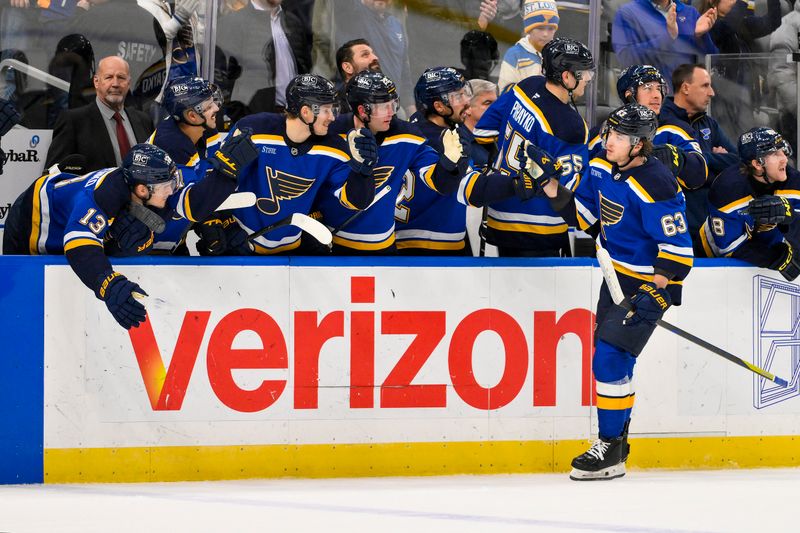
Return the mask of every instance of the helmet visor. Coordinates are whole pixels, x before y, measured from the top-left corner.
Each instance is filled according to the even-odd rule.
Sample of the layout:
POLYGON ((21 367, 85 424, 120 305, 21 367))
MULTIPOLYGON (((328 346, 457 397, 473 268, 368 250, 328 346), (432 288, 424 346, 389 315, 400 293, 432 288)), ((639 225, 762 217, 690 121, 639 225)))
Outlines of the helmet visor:
POLYGON ((397 99, 394 99, 387 102, 373 103, 370 104, 370 112, 371 116, 378 118, 393 116, 396 114, 399 108, 399 103, 397 99))
POLYGON ((468 81, 461 89, 447 93, 446 98, 447 103, 452 106, 457 105, 468 104, 471 100, 473 96, 473 92, 471 84, 468 81))
POLYGON ((331 103, 329 104, 312 104, 311 107, 313 113, 315 117, 330 118, 335 120, 339 114, 339 103, 331 103))

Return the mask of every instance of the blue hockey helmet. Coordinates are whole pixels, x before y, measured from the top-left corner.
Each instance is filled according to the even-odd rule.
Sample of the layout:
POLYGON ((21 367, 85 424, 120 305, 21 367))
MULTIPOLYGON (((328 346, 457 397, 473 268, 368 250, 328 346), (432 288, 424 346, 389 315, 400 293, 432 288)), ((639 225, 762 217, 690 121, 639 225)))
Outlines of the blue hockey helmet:
POLYGON ((636 96, 638 88, 643 85, 654 82, 660 84, 660 89, 663 98, 666 94, 667 82, 656 67, 649 65, 634 65, 627 68, 621 73, 616 86, 619 98, 624 102, 636 103, 636 96), (625 95, 629 89, 633 93, 626 99, 625 95))
POLYGON ((601 137, 604 141, 609 131, 613 130, 632 137, 632 145, 642 139, 653 140, 658 124, 657 116, 653 111, 646 107, 635 103, 628 103, 614 110, 609 116, 602 130, 601 137))
POLYGON ((321 76, 313 74, 302 74, 294 78, 288 85, 286 89, 286 111, 293 116, 298 117, 303 106, 309 106, 316 116, 319 111, 319 107, 323 105, 334 104, 334 115, 338 111, 336 103, 336 91, 333 83, 321 76))
POLYGON ((149 187, 159 184, 172 182, 175 190, 181 186, 181 178, 176 166, 171 157, 164 150, 154 145, 141 143, 132 147, 122 162, 122 170, 124 178, 130 187, 141 184, 149 187))
POLYGON ((397 109, 398 96, 396 86, 394 82, 382 73, 369 70, 364 70, 355 75, 348 83, 346 89, 346 95, 347 101, 354 113, 357 112, 359 104, 365 108, 366 116, 366 122, 368 122, 373 110, 372 105, 381 103, 394 102, 393 107, 395 113, 397 109))
POLYGON ((471 85, 460 72, 452 67, 434 67, 426 69, 420 77, 414 89, 415 105, 424 112, 434 112, 434 104, 437 100, 452 108, 449 95, 466 88, 467 96, 472 97, 471 85))
POLYGON ((582 42, 569 38, 557 37, 545 45, 542 51, 542 63, 543 75, 548 79, 563 86, 562 72, 571 72, 579 82, 582 78, 583 72, 594 71, 595 63, 591 52, 582 42))
POLYGON ((183 120, 183 115, 186 110, 190 109, 201 115, 204 111, 202 103, 212 99, 218 106, 222 106, 222 94, 215 85, 199 77, 181 76, 173 80, 165 90, 163 106, 172 117, 179 121, 183 120))
POLYGON ((789 158, 792 154, 792 150, 790 145, 779 133, 772 129, 767 127, 755 127, 742 134, 738 142, 738 150, 741 161, 746 164, 750 164, 752 160, 756 160, 763 164, 763 157, 771 153, 782 149, 789 158))

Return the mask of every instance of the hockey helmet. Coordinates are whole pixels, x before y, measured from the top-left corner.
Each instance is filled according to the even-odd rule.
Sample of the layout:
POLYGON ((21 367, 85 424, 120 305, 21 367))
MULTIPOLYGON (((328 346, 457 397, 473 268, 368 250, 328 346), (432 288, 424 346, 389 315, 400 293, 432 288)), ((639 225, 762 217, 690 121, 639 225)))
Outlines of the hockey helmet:
POLYGON ((397 113, 398 103, 398 96, 396 86, 394 82, 382 73, 368 70, 364 70, 355 75, 347 84, 346 93, 347 101, 351 109, 355 112, 359 105, 364 106, 368 120, 373 111, 373 104, 392 102, 393 111, 397 113))
POLYGON ((581 42, 573 39, 558 37, 546 44, 542 51, 542 63, 543 73, 546 78, 563 86, 562 72, 571 72, 579 82, 584 72, 595 70, 595 63, 591 51, 581 42))
POLYGON ((655 82, 659 84, 662 97, 666 95, 667 82, 656 67, 649 65, 634 65, 627 68, 621 73, 616 86, 619 98, 624 102, 636 103, 636 95, 639 87, 646 84, 655 82), (628 90, 632 90, 632 94, 627 100, 625 95, 628 90))
POLYGON ((286 89, 286 108, 287 112, 294 116, 299 117, 302 106, 308 106, 313 110, 315 117, 319 112, 319 106, 333 104, 334 112, 335 116, 338 112, 338 107, 336 104, 336 91, 332 82, 321 76, 313 74, 302 74, 294 78, 288 85, 286 89))
POLYGON ((176 166, 171 157, 164 150, 154 145, 141 143, 132 147, 122 162, 122 171, 127 184, 132 188, 136 185, 141 184, 150 187, 164 183, 172 183, 174 191, 182 186, 181 178, 176 166))
POLYGON ((451 107, 450 95, 465 88, 467 97, 472 98, 471 86, 462 74, 452 67, 434 67, 426 69, 420 77, 414 89, 415 102, 418 108, 425 112, 434 112, 434 103, 438 100, 451 107))
POLYGON ((609 132, 613 130, 631 137, 631 144, 633 145, 641 139, 653 140, 658 124, 658 120, 656 114, 648 108, 639 104, 633 103, 628 103, 616 109, 610 114, 603 127, 601 135, 601 139, 605 140, 609 132))
POLYGON ((199 77, 181 76, 173 80, 165 90, 163 106, 171 116, 177 120, 183 120, 184 111, 191 109, 201 116, 204 112, 203 103, 211 99, 217 106, 222 106, 222 95, 217 86, 199 77))
POLYGON ((95 57, 91 43, 83 34, 68 34, 60 40, 56 46, 55 55, 66 53, 74 53, 81 57, 89 68, 92 76, 95 72, 95 57))
POLYGON ((765 127, 755 127, 742 134, 738 142, 738 151, 741 161, 748 165, 753 160, 757 160, 763 164, 763 157, 771 153, 782 149, 789 158, 792 154, 792 150, 790 145, 781 135, 771 128, 765 127))

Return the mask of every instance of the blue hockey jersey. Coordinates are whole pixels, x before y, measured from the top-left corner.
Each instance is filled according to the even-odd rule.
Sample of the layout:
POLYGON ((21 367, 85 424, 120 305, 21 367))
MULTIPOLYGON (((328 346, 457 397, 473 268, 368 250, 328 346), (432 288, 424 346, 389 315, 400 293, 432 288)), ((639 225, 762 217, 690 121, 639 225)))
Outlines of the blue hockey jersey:
MULTIPOLYGON (((293 143, 286 137, 285 116, 269 113, 259 113, 242 118, 234 127, 234 135, 239 129, 247 127, 252 129, 251 139, 260 151, 258 159, 240 171, 238 191, 254 192, 258 198, 254 207, 236 210, 235 216, 241 227, 250 234, 297 213, 309 214, 316 198, 330 195, 346 209, 356 210, 369 204, 374 194, 374 186, 372 182, 351 174, 348 164, 349 157, 346 144, 340 137, 331 133, 323 137, 315 136, 300 144, 293 143), (370 192, 366 196, 363 187, 367 187, 370 192)), ((253 243, 256 254, 272 254, 293 250, 300 245, 301 229, 291 226, 285 226, 256 238, 253 243)))
MULTIPOLYGON (((517 175, 520 167, 519 157, 523 141, 527 140, 546 151, 561 162, 562 174, 559 181, 573 191, 580 182, 588 157, 588 128, 582 117, 568 104, 563 103, 546 88, 546 78, 534 76, 523 80, 503 95, 487 109, 473 132, 479 143, 497 142, 499 151, 494 165, 497 170, 510 175, 517 175)), ((490 205, 487 211, 487 241, 502 247, 535 250, 568 249, 568 226, 561 216, 553 210, 545 197, 537 197, 523 202, 514 197, 490 205)))
POLYGON ((176 248, 183 240, 190 225, 197 220, 192 215, 198 211, 197 205, 193 210, 191 203, 191 188, 210 170, 210 165, 205 159, 216 150, 223 137, 215 130, 206 130, 196 145, 192 143, 190 138, 180 130, 178 123, 175 119, 168 117, 161 121, 146 142, 159 147, 168 153, 180 170, 185 187, 172 201, 176 212, 169 217, 164 232, 156 235, 153 247, 154 251, 168 252, 176 248))
MULTIPOLYGON (((409 171, 421 177, 424 183, 431 183, 439 155, 428 143, 420 130, 408 122, 395 117, 392 121, 389 130, 376 135, 378 146, 378 161, 373 169, 376 191, 386 188, 390 191, 334 235, 335 244, 363 252, 385 250, 395 244, 395 202, 404 184, 404 176, 409 171)), ((325 195, 318 199, 317 208, 322 212, 322 221, 333 230, 345 223, 353 214, 352 210, 344 207, 333 195, 325 195)), ((353 114, 346 114, 339 117, 331 127, 330 132, 346 137, 347 132, 354 127, 353 114)))
POLYGON ((786 240, 796 240, 789 237, 795 235, 800 227, 800 219, 789 226, 779 225, 760 225, 748 214, 743 212, 755 197, 770 194, 786 198, 794 209, 800 209, 800 172, 791 167, 787 167, 787 180, 768 185, 757 181, 742 172, 738 165, 734 165, 722 172, 713 183, 709 192, 708 203, 709 215, 700 229, 700 238, 705 254, 709 257, 733 257, 744 260, 759 267, 769 267, 783 252, 784 247, 779 245, 786 240))
POLYGON ((668 288, 674 304, 680 304, 682 283, 694 263, 691 240, 686 223, 684 195, 669 170, 655 159, 649 159, 642 165, 626 171, 620 171, 604 158, 605 151, 591 161, 587 175, 575 192, 575 208, 578 227, 584 231, 599 223, 601 241, 610 254, 624 292, 631 295, 642 281, 652 281, 654 273, 670 273, 668 288))
MULTIPOLYGON (((428 251, 457 252, 466 249, 466 205, 459 202, 456 194, 440 194, 429 178, 412 172, 407 174, 405 182, 395 214, 396 223, 396 245, 398 249, 408 251, 418 249, 428 251)), ((412 117, 412 124, 417 126, 437 154, 444 153, 442 135, 446 129, 428 120, 418 111, 412 117)))

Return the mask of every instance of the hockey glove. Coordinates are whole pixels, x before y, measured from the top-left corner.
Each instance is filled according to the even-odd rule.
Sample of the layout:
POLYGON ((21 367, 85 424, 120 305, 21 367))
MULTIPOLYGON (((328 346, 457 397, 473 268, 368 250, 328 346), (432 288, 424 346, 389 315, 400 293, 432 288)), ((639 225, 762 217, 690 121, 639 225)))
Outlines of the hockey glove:
POLYGON ((521 164, 521 171, 535 181, 537 190, 537 194, 543 194, 544 187, 548 184, 551 179, 558 179, 561 173, 561 162, 557 160, 544 150, 526 140, 523 144, 523 155, 519 157, 521 164))
POLYGON ((219 218, 210 218, 194 226, 194 232, 198 235, 199 239, 196 244, 198 253, 202 256, 215 256, 223 254, 227 248, 227 240, 223 221, 219 218))
POLYGON ((150 228, 141 221, 129 213, 122 213, 114 219, 107 232, 107 239, 105 246, 106 255, 120 257, 128 257, 146 254, 151 250, 154 239, 154 235, 150 228))
POLYGON ((765 224, 769 225, 776 224, 791 224, 794 216, 794 211, 787 198, 770 195, 764 195, 751 200, 748 207, 742 212, 751 216, 757 224, 765 224))
POLYGON ((347 140, 351 157, 348 163, 353 172, 366 177, 371 177, 374 166, 378 159, 378 148, 376 139, 370 130, 366 128, 358 130, 354 129, 349 132, 347 136, 347 140))
POLYGON ((649 283, 642 283, 636 293, 630 299, 630 303, 632 308, 625 317, 624 324, 633 326, 642 321, 646 321, 650 324, 655 324, 672 304, 671 297, 666 289, 660 289, 649 283))
POLYGON ((657 159, 677 178, 682 171, 685 163, 685 157, 683 150, 671 144, 655 145, 651 155, 657 159))
POLYGON ((469 145, 467 141, 459 132, 458 125, 452 129, 446 130, 442 133, 443 154, 440 158, 439 162, 445 170, 452 173, 456 172, 460 175, 465 175, 469 161, 469 145))
POLYGON ((122 274, 108 270, 98 279, 98 287, 95 292, 97 297, 104 301, 115 320, 125 329, 136 327, 146 319, 146 311, 144 306, 134 298, 148 295, 138 284, 130 281, 122 274))
POLYGON ((1 137, 10 131, 12 127, 19 123, 22 118, 20 114, 14 105, 14 104, 9 101, 0 98, 0 137, 1 137))
POLYGON ((779 271, 787 281, 794 281, 800 274, 800 257, 798 257, 798 252, 792 245, 787 242, 783 242, 778 245, 785 248, 774 263, 768 267, 771 269, 779 271))
POLYGON ((214 168, 225 176, 236 181, 241 170, 257 158, 259 154, 259 150, 251 140, 252 131, 249 127, 235 132, 229 136, 223 144, 213 155, 210 160, 211 164, 214 168))

